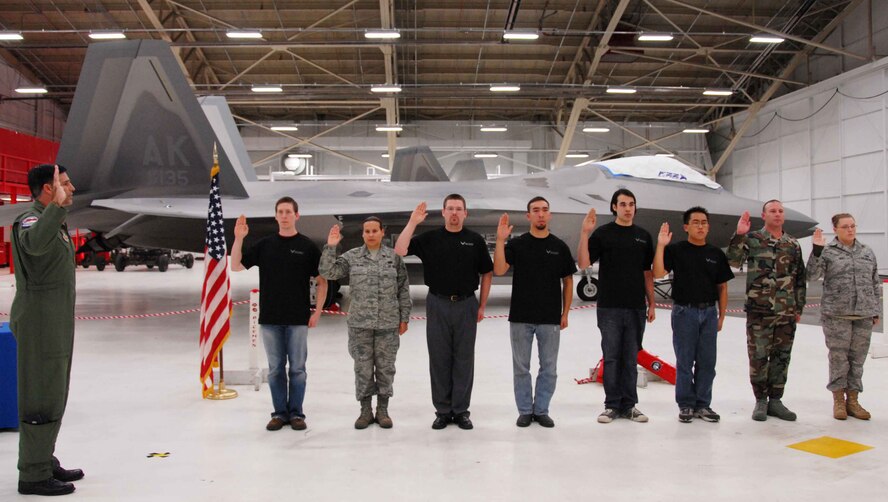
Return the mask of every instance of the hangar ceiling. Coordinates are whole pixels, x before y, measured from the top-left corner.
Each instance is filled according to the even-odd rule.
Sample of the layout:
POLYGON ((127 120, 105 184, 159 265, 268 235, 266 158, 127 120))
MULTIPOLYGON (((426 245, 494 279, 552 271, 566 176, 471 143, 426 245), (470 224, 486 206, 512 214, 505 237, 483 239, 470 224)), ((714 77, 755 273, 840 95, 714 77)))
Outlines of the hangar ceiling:
POLYGON ((4 0, 0 9, 0 33, 20 33, 22 40, 0 41, 0 53, 8 63, 49 90, 43 97, 69 107, 90 36, 100 31, 121 30, 127 39, 161 39, 170 42, 198 95, 225 95, 237 117, 254 122, 321 120, 335 122, 359 117, 391 123, 405 123, 418 120, 539 121, 570 132, 582 121, 707 123, 814 83, 793 80, 791 71, 809 56, 834 54, 867 61, 872 55, 854 53, 822 43, 828 34, 855 8, 872 8, 866 0, 253 0, 239 2, 218 0, 4 0), (259 30, 261 39, 235 39, 227 35, 234 30, 259 30), (377 29, 396 31, 398 39, 370 39, 366 35, 377 29), (749 40, 752 35, 779 36, 782 43, 756 43, 749 40), (378 84, 397 84, 401 92, 377 93, 370 89, 378 84), (270 94, 252 92, 255 85, 279 85, 282 91, 270 94), (506 40, 505 33, 537 34, 536 40, 506 40), (521 87, 515 92, 493 92, 490 87, 501 83, 521 87), (643 41, 641 35, 668 35, 671 40, 643 41), (632 89, 633 94, 611 94, 608 88, 632 89), (703 95, 706 90, 727 91, 728 95, 703 95))

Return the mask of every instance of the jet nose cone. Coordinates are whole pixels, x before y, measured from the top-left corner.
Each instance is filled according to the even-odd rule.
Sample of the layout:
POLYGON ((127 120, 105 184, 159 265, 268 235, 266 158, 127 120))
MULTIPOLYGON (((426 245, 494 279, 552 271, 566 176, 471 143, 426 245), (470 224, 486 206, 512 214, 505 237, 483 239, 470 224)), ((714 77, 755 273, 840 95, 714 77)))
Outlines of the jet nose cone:
POLYGON ((818 222, 806 215, 793 209, 785 208, 785 213, 784 230, 794 237, 799 238, 807 237, 813 234, 814 230, 817 226, 818 222))

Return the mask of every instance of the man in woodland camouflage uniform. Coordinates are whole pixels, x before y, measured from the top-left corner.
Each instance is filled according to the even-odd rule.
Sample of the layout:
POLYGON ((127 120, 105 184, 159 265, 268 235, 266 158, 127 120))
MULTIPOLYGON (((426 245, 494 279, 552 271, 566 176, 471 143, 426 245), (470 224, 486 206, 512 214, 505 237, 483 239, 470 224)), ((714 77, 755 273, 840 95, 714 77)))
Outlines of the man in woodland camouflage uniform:
POLYGON ((732 238, 726 254, 731 265, 737 268, 746 260, 748 267, 746 288, 747 342, 750 365, 750 378, 756 400, 752 418, 757 421, 765 421, 768 415, 791 421, 796 420, 796 414, 785 407, 782 402, 796 326, 804 307, 806 295, 805 270, 801 249, 796 239, 783 232, 784 208, 779 200, 770 200, 763 205, 762 216, 765 225, 761 230, 750 231, 749 211, 743 213, 738 223, 736 233, 732 238))
POLYGON ((337 246, 342 238, 338 224, 332 227, 318 267, 322 276, 331 281, 349 277, 348 349, 354 361, 356 397, 361 404, 361 412, 355 423, 355 429, 365 429, 374 421, 384 428, 391 428, 393 423, 388 413, 389 398, 393 395, 393 383, 396 357, 400 342, 399 336, 407 331, 411 306, 408 277, 405 262, 390 248, 382 245, 384 230, 379 218, 371 217, 364 220, 362 233, 365 244, 337 257, 337 246), (377 395, 377 408, 375 418, 372 411, 372 395, 377 395))

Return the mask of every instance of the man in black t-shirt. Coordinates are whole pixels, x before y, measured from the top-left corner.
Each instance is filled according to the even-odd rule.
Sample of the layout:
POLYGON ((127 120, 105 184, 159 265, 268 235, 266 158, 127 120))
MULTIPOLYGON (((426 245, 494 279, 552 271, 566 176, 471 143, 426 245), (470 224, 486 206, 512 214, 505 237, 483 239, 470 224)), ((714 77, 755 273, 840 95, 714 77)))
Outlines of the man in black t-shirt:
POLYGON ((645 327, 645 321, 653 322, 655 315, 653 280, 650 268, 653 258, 653 245, 651 236, 647 231, 633 224, 636 211, 636 198, 630 190, 622 188, 613 193, 610 208, 615 217, 614 221, 596 229, 596 211, 591 209, 583 221, 579 238, 578 257, 579 268, 585 269, 599 259, 599 293, 597 305, 597 319, 602 338, 601 342, 604 365, 603 383, 606 395, 605 411, 598 416, 598 423, 609 423, 619 416, 638 422, 647 422, 648 418, 634 406, 638 401, 636 388, 637 374, 637 357, 645 327))
POLYGON ((551 215, 548 201, 542 197, 535 197, 527 203, 527 218, 530 222, 530 231, 506 242, 512 231, 507 213, 502 215, 498 226, 494 262, 494 274, 504 275, 511 265, 513 269, 511 302, 509 316, 513 366, 513 381, 516 404, 520 413, 515 425, 526 428, 533 420, 545 427, 554 427, 554 421, 549 415, 549 405, 556 386, 560 331, 568 327, 568 316, 572 299, 573 273, 577 270, 569 248, 563 241, 550 233, 549 226, 551 215), (536 336, 540 362, 534 395, 530 372, 531 355, 534 336, 536 336))
POLYGON ((727 301, 727 281, 734 277, 723 251, 705 241, 709 231, 709 214, 705 208, 694 206, 683 213, 684 231, 689 235, 687 241, 670 244, 672 236, 668 223, 663 223, 660 230, 653 265, 654 277, 664 277, 668 272, 673 271, 672 295, 674 300, 672 313, 673 343, 676 356, 677 375, 676 382, 676 399, 679 409, 678 421, 685 423, 690 422, 696 417, 708 422, 719 422, 720 416, 710 408, 716 361, 717 332, 721 330, 725 316, 727 301))
POLYGON ((291 197, 283 197, 275 203, 275 218, 279 227, 278 233, 264 237, 243 252, 243 242, 249 231, 244 214, 238 218, 235 228, 235 238, 231 251, 231 271, 241 271, 259 265, 260 283, 260 301, 259 324, 269 364, 268 380, 274 408, 266 428, 271 431, 280 430, 287 422, 295 430, 307 429, 303 407, 306 384, 307 337, 309 328, 316 326, 326 297, 327 281, 317 272, 321 253, 316 244, 296 230, 296 223, 299 218, 298 205, 291 197), (310 308, 310 280, 313 276, 317 281, 317 307, 312 314, 310 308))
POLYGON ((395 251, 399 256, 416 255, 423 263, 424 282, 429 288, 427 299, 427 339, 433 404, 436 410, 436 418, 431 427, 439 431, 453 421, 462 429, 473 429, 469 411, 474 373, 474 353, 477 325, 483 318, 491 282, 493 265, 482 235, 462 227, 468 214, 465 200, 460 194, 451 194, 445 197, 442 213, 446 226, 413 237, 416 227, 426 219, 426 202, 419 203, 396 243, 395 251), (479 286, 480 275, 480 300, 475 297, 475 291, 479 286))

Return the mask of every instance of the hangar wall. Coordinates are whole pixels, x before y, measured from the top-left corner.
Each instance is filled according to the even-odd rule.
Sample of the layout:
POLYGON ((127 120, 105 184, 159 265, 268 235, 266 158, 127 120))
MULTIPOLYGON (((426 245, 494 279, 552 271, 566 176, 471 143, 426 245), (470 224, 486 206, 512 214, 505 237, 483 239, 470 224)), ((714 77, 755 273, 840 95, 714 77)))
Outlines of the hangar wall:
POLYGON ((34 84, 7 63, 6 59, 0 58, 0 94, 4 99, 0 100, 0 127, 9 129, 28 134, 52 141, 60 141, 66 118, 65 113, 50 99, 35 98, 26 99, 16 96, 15 88, 34 84))
MULTIPOLYGON (((831 215, 847 211, 856 217, 859 239, 872 247, 876 253, 881 273, 888 273, 888 191, 885 186, 888 175, 888 58, 883 58, 794 93, 783 96, 767 104, 717 175, 717 181, 737 195, 764 200, 778 197, 789 207, 810 215, 821 223, 821 228, 832 238, 831 215)), ((711 138, 714 159, 720 156, 730 136, 729 124, 724 124, 711 138)), ((739 114, 733 122, 738 125, 746 119, 745 114, 739 114)), ((810 249, 810 238, 802 241, 806 252, 810 249)))

